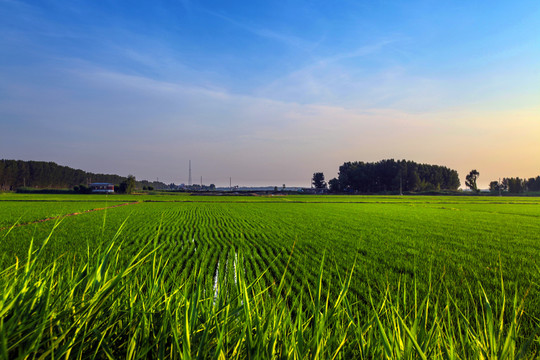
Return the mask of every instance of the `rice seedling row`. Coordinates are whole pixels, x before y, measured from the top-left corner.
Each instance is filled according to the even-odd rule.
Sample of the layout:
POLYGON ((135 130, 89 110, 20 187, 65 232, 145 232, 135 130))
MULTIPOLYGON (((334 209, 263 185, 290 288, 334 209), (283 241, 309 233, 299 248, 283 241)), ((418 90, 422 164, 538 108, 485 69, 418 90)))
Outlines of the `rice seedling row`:
MULTIPOLYGON (((471 295, 481 290, 496 295, 492 310, 502 313, 500 274, 504 273, 506 287, 515 289, 520 298, 526 295, 522 328, 523 334, 531 334, 538 325, 540 311, 538 258, 540 254, 540 223, 535 221, 540 204, 529 201, 520 204, 490 202, 477 204, 458 202, 451 199, 444 205, 439 197, 436 203, 409 201, 351 203, 313 202, 295 203, 273 202, 170 202, 142 203, 132 208, 115 208, 103 213, 90 213, 80 217, 64 219, 56 228, 44 251, 48 259, 87 261, 97 249, 104 249, 116 235, 120 250, 118 254, 119 264, 126 263, 140 251, 153 253, 161 261, 167 261, 167 270, 162 276, 168 290, 196 275, 200 278, 202 298, 217 298, 216 287, 231 297, 240 295, 239 276, 248 284, 257 283, 253 293, 263 292, 276 298, 283 297, 291 308, 308 308, 318 301, 332 305, 340 299, 341 287, 354 265, 355 269, 348 288, 348 300, 360 314, 369 314, 372 309, 371 302, 378 304, 393 293, 400 297, 388 299, 399 309, 418 309, 417 298, 430 294, 432 283, 443 281, 447 292, 455 304, 446 304, 443 308, 454 306, 474 314, 482 310, 482 302, 470 304, 471 295), (315 299, 319 288, 325 289, 320 300, 315 299)), ((46 238, 54 225, 45 223, 0 232, 3 268, 25 258, 30 240, 39 242, 46 238)), ((354 331, 362 346, 371 341, 366 335, 368 331, 356 327, 354 331)), ((302 324, 306 332, 313 320, 295 318, 289 325, 297 328, 302 324)), ((397 321, 392 312, 380 313, 386 324, 397 321)), ((156 261, 145 260, 143 266, 154 269, 156 261)), ((339 328, 348 327, 346 318, 341 318, 339 328)), ((507 311, 504 319, 507 324, 513 315, 507 311)))

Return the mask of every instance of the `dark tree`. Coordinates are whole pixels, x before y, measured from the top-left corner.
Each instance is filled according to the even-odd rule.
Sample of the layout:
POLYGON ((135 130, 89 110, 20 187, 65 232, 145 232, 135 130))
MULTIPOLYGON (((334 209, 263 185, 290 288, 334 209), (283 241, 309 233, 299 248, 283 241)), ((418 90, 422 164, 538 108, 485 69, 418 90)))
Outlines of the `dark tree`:
POLYGON ((312 181, 312 185, 317 189, 325 189, 327 186, 324 175, 322 172, 317 172, 313 174, 312 181))
POLYGON ((475 192, 478 192, 477 181, 477 180, 479 176, 479 172, 476 170, 471 170, 469 174, 466 177, 465 185, 475 192))
POLYGON ((508 191, 508 180, 507 178, 503 178, 501 184, 501 189, 504 191, 508 191))
POLYGON ((126 193, 129 194, 130 194, 135 190, 136 180, 135 176, 131 175, 128 175, 126 182, 127 184, 126 189, 126 193))
POLYGON ((122 181, 117 188, 116 185, 114 191, 121 194, 125 194, 127 191, 127 181, 122 181))
POLYGON ((526 186, 528 191, 540 191, 540 176, 535 177, 537 178, 529 178, 527 181, 526 186))
POLYGON ((135 181, 135 176, 129 174, 126 180, 121 182, 118 188, 118 190, 114 189, 119 193, 128 194, 131 194, 135 188, 136 180, 135 181))
POLYGON ((508 187, 508 191, 511 193, 520 193, 525 191, 526 187, 525 180, 518 177, 514 178, 508 178, 507 181, 508 187))
POLYGON ((117 175, 97 174, 86 172, 81 170, 59 165, 53 162, 9 160, 1 159, 0 162, 0 190, 13 190, 19 187, 25 186, 35 188, 44 188, 55 189, 70 188, 91 182, 105 182, 117 184, 126 179, 117 175))
POLYGON ((340 192, 342 191, 341 189, 339 180, 336 178, 334 178, 329 181, 329 187, 330 191, 336 193, 336 192, 340 192))
POLYGON ((499 192, 500 188, 501 189, 500 185, 498 181, 491 181, 489 185, 489 190, 494 193, 499 192))
POLYGON ((533 177, 528 179, 524 179, 517 177, 507 178, 503 178, 501 183, 499 185, 502 191, 507 191, 511 193, 534 192, 540 191, 540 175, 535 178, 533 177))
POLYGON ((448 168, 443 166, 423 164, 419 164, 411 161, 401 160, 397 161, 390 159, 380 161, 375 163, 353 162, 348 162, 340 166, 337 181, 332 187, 344 192, 377 193, 398 192, 401 190, 411 192, 433 190, 458 190, 460 183, 457 171, 448 168))

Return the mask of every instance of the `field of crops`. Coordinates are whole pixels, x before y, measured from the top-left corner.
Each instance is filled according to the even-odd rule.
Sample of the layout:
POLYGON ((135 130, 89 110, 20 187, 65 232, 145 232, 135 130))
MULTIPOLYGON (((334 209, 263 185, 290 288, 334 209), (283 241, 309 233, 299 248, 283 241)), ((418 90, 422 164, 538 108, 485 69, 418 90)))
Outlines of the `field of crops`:
MULTIPOLYGON (((34 266, 41 277, 54 262, 58 276, 69 276, 58 270, 76 272, 87 264, 100 264, 104 254, 116 254, 109 276, 150 253, 138 266, 138 271, 161 285, 161 295, 165 297, 193 285, 202 294, 198 302, 206 304, 219 323, 215 308, 235 299, 242 293, 242 282, 248 290, 239 307, 253 306, 280 318, 256 301, 260 295, 272 309, 283 302, 291 312, 291 325, 278 331, 285 333, 317 327, 313 322, 324 307, 340 309, 328 320, 326 332, 336 333, 335 337, 309 347, 302 353, 302 341, 309 343, 311 338, 291 340, 289 351, 281 334, 274 343, 284 347, 278 353, 286 357, 320 357, 379 357, 384 356, 464 358, 463 354, 502 352, 507 339, 512 338, 512 359, 523 349, 525 359, 540 347, 536 330, 540 323, 540 202, 539 198, 481 197, 271 196, 193 196, 180 194, 131 196, 0 195, 0 258, 4 295, 0 308, 0 326, 3 354, 13 354, 21 349, 8 342, 16 339, 26 346, 22 333, 8 334, 4 323, 10 298, 5 291, 28 257, 30 244, 36 249, 47 239, 34 266), (468 342, 462 339, 453 345, 458 354, 452 357, 432 344, 434 335, 429 335, 429 322, 447 331, 465 318, 465 328, 456 328, 454 335, 474 333, 484 350, 468 349, 468 342), (421 317, 424 322, 424 330, 408 332, 421 317), (353 320, 363 316, 367 325, 352 329, 353 320), (493 339, 485 322, 490 316, 494 319, 493 339), (365 347, 376 338, 380 346, 367 351, 365 347), (316 309, 302 320, 302 310, 316 309), (454 307, 456 319, 450 321, 450 309, 454 307), (486 328, 484 337, 476 334, 482 326, 486 328), (367 335, 370 330, 378 331, 370 341, 367 335), (446 310, 449 319, 438 318, 446 310), (435 304, 425 305, 431 295, 435 304), (41 222, 34 221, 53 217, 57 219, 41 222), (356 340, 340 337, 342 333, 356 340), (343 302, 345 283, 347 296, 343 302)), ((252 333, 271 334, 253 326, 238 333, 243 340, 230 347, 220 348, 219 338, 206 345, 217 353, 203 353, 205 357, 250 357, 252 333)), ((168 356, 173 357, 175 341, 184 357, 187 338, 176 340, 162 334, 168 356)), ((129 337, 121 335, 120 354, 129 353, 129 337)), ((83 345, 75 343, 69 347, 60 341, 64 353, 83 345)), ((440 340, 453 344, 450 334, 440 332, 440 340)), ((133 293, 125 298, 135 302, 144 295, 133 293)), ((213 325, 214 335, 219 337, 219 325, 213 325)), ((36 340, 51 345, 54 339, 43 340, 36 340)), ((192 330, 199 337, 206 331, 192 330)), ((189 355, 202 354, 190 348, 189 355)), ((50 282, 61 283, 51 275, 50 282)))

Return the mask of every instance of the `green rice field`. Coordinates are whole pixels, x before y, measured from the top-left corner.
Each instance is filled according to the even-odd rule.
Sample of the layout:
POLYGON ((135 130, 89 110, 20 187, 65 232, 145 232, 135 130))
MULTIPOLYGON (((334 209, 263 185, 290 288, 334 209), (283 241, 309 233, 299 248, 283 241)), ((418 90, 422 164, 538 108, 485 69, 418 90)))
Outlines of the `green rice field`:
POLYGON ((520 197, 422 196, 196 196, 187 194, 153 195, 58 195, 0 194, 0 358, 405 358, 465 359, 470 358, 535 358, 540 348, 540 199, 520 197))

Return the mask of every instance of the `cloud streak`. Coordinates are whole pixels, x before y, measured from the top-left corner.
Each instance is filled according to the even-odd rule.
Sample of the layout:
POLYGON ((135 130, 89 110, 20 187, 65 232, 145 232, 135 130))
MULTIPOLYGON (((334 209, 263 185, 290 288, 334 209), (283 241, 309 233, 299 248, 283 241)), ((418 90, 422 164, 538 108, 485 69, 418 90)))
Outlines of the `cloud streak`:
POLYGON ((207 9, 203 9, 202 11, 214 17, 222 20, 238 28, 262 38, 276 41, 285 45, 304 50, 312 50, 317 47, 322 39, 316 42, 306 40, 306 39, 293 35, 280 32, 267 28, 250 24, 248 21, 244 21, 238 20, 219 12, 207 9))
MULTIPOLYGON (((165 181, 186 182, 188 160, 194 161, 194 175, 223 186, 231 175, 239 184, 308 185, 313 171, 324 171, 330 179, 344 161, 375 161, 385 158, 403 158, 455 167, 463 177, 472 167, 481 171, 481 182, 504 176, 534 176, 540 162, 537 150, 540 112, 536 100, 540 93, 538 72, 534 72, 538 50, 528 31, 512 31, 509 42, 495 46, 498 40, 475 36, 476 24, 455 31, 472 36, 465 42, 451 29, 438 28, 428 37, 422 20, 407 24, 408 15, 423 8, 417 4, 403 7, 366 5, 361 8, 344 6, 301 6, 284 13, 271 4, 202 8, 200 4, 183 1, 170 8, 166 5, 106 6, 101 3, 76 3, 68 9, 58 2, 26 3, 3 0, 0 5, 0 30, 7 35, 0 39, 0 151, 3 157, 54 161, 95 172, 133 173, 140 178, 159 177, 165 181), (492 48, 476 48, 487 40, 492 48)), ((536 29, 535 23, 520 16, 504 13, 520 30, 536 29)), ((482 17, 479 21, 488 29, 495 28, 482 17)))
MULTIPOLYGON (((483 158, 483 150, 469 147, 467 141, 485 143, 494 138, 513 147, 517 145, 501 138, 502 131, 513 131, 512 125, 504 122, 501 115, 482 112, 476 114, 440 111, 421 114, 382 108, 350 108, 290 102, 213 90, 188 84, 174 83, 120 73, 95 67, 61 72, 63 87, 47 93, 42 87, 27 83, 23 91, 15 92, 8 81, 0 84, 4 93, 12 93, 11 98, 0 101, 0 114, 11 126, 9 138, 1 138, 0 151, 8 157, 51 160, 77 167, 82 163, 90 164, 89 171, 133 173, 140 178, 149 178, 158 173, 162 180, 179 182, 186 181, 186 170, 182 165, 191 159, 197 166, 198 173, 216 184, 226 184, 228 177, 233 176, 239 184, 282 184, 307 186, 310 174, 318 169, 326 172, 328 177, 334 176, 340 163, 357 160, 374 161, 384 158, 405 158, 457 167, 462 175, 468 170, 461 165, 472 166, 483 158), (33 102, 33 107, 21 112, 20 105, 33 102), (489 131, 495 121, 501 131, 489 131), (469 137, 463 135, 475 128, 476 135, 469 137), (490 118, 489 122, 477 121, 481 117, 490 118), (25 122, 19 127, 13 125, 15 121, 25 122), (79 89, 74 94, 69 91, 73 88, 79 89), (28 149, 28 142, 36 144, 28 149), (474 128, 469 125, 473 118, 474 128)), ((539 109, 531 109, 520 117, 530 128, 540 131, 531 118, 539 109)), ((520 137, 520 148, 528 149, 536 140, 532 134, 520 137)))

